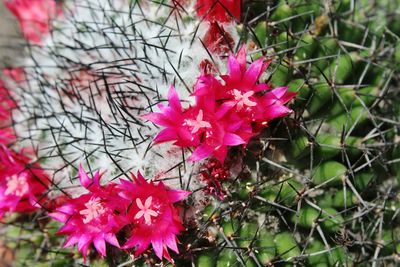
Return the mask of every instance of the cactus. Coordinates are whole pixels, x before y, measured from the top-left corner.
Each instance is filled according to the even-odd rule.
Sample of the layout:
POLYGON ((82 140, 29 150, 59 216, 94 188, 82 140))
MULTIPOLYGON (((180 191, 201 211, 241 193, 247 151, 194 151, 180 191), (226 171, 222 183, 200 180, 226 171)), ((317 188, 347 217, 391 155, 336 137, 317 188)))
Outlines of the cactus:
MULTIPOLYGON (((399 229, 400 172, 398 136, 399 114, 397 89, 400 83, 400 29, 396 20, 399 1, 319 1, 313 0, 241 1, 240 7, 229 1, 196 1, 170 0, 148 1, 65 0, 57 4, 64 15, 52 15, 51 33, 26 46, 22 58, 5 69, 3 78, 10 95, 4 98, 17 104, 11 106, 11 117, 0 124, 1 128, 12 129, 16 139, 6 143, 0 134, 0 146, 16 152, 29 154, 28 170, 37 169, 46 173, 46 192, 34 195, 36 204, 28 212, 15 210, 2 218, 0 251, 13 251, 12 258, 16 266, 75 266, 79 264, 94 266, 253 266, 364 266, 397 265, 400 253, 399 229), (293 111, 290 115, 261 123, 252 120, 250 137, 239 136, 245 143, 230 142, 226 156, 218 157, 216 148, 210 158, 195 162, 189 160, 197 149, 182 145, 183 131, 175 143, 156 144, 166 126, 159 118, 151 115, 172 108, 188 113, 202 100, 198 88, 204 85, 202 78, 214 75, 222 86, 230 82, 227 72, 233 68, 232 57, 240 59, 246 51, 248 62, 269 61, 269 67, 263 64, 258 86, 266 84, 272 88, 287 87, 285 105, 295 93, 287 108, 293 111), (73 249, 62 247, 66 239, 56 233, 62 225, 50 218, 58 218, 68 198, 77 199, 86 192, 82 185, 90 191, 91 183, 83 183, 80 164, 99 178, 102 170, 102 185, 114 185, 120 179, 129 180, 115 186, 115 190, 129 184, 140 184, 140 178, 131 178, 138 170, 158 184, 171 199, 167 209, 176 224, 173 239, 161 241, 147 240, 153 246, 142 249, 140 242, 125 246, 137 226, 121 222, 116 234, 120 247, 108 239, 104 248, 97 240, 92 247, 78 243, 78 250, 88 250, 87 260, 73 249), (179 241, 175 250, 175 235, 179 241), (168 91, 172 84, 177 89, 168 91)), ((129 218, 144 221, 144 229, 161 213, 155 211, 154 198, 133 199, 126 209, 139 202, 140 211, 129 218)), ((196 119, 199 124, 191 133, 211 127, 199 112, 196 119)), ((247 95, 248 106, 254 105, 254 99, 268 93, 269 89, 247 95)), ((179 120, 177 113, 171 113, 171 124, 179 120)), ((230 102, 223 98, 216 103, 229 106, 230 102)), ((123 206, 114 215, 124 217, 123 206)), ((0 176, 7 171, 0 161, 0 176)), ((126 202, 130 192, 120 193, 126 202)), ((199 142, 211 137, 205 133, 199 142)), ((283 101, 284 97, 276 97, 276 102, 283 101)))

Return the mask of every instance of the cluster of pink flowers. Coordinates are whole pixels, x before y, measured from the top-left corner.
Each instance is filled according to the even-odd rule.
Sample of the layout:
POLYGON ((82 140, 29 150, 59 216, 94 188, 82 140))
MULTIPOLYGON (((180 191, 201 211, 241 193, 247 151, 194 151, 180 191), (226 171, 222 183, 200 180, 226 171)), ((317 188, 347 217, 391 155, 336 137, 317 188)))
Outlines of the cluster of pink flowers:
POLYGON ((25 38, 33 43, 40 44, 42 40, 43 36, 47 35, 51 29, 51 20, 61 13, 59 9, 55 0, 4 0, 5 5, 13 14, 18 20, 23 34, 25 38))
POLYGON ((173 141, 175 145, 185 148, 193 148, 194 150, 188 161, 198 161, 211 156, 217 158, 223 164, 230 146, 247 145, 250 139, 259 134, 262 129, 266 127, 271 120, 285 116, 292 112, 285 104, 296 95, 287 91, 287 87, 271 89, 269 85, 264 83, 258 83, 259 78, 270 64, 262 58, 254 62, 248 67, 246 61, 246 50, 244 45, 236 56, 230 55, 228 61, 229 73, 218 77, 205 71, 200 77, 194 87, 195 105, 183 108, 174 87, 171 86, 168 97, 169 106, 158 105, 160 112, 148 113, 143 117, 165 128, 153 140, 158 143, 173 141))
POLYGON ((141 255, 151 244, 156 254, 160 259, 165 258, 173 262, 168 252, 168 248, 178 253, 176 236, 184 229, 179 215, 178 208, 173 204, 188 196, 190 192, 170 189, 162 183, 147 182, 140 173, 133 177, 133 181, 121 180, 120 184, 112 183, 102 186, 100 182, 101 175, 98 171, 91 179, 81 166, 79 170, 79 178, 81 183, 89 192, 67 201, 67 203, 57 208, 54 212, 50 213, 50 217, 65 224, 58 233, 68 236, 64 246, 68 247, 76 244, 86 260, 87 251, 92 243, 96 249, 102 256, 106 256, 106 242, 121 249, 121 246, 116 236, 124 227, 128 233, 128 237, 122 248, 127 249, 136 248, 135 255, 141 255))

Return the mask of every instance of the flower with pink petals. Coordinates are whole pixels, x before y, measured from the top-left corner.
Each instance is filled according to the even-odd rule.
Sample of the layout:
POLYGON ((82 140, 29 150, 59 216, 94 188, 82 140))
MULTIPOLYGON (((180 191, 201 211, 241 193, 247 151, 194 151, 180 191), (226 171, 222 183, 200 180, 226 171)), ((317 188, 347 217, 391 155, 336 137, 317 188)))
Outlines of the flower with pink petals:
POLYGON ((92 179, 87 175, 82 166, 79 167, 79 178, 81 183, 89 192, 80 196, 81 197, 71 199, 53 212, 49 214, 50 217, 65 224, 57 233, 68 236, 66 241, 63 247, 69 247, 77 244, 79 252, 83 254, 85 261, 89 246, 93 243, 95 248, 102 256, 106 256, 106 242, 116 247, 120 247, 115 234, 120 231, 122 227, 128 223, 124 214, 127 206, 127 201, 117 195, 115 183, 110 183, 105 186, 100 186, 100 180, 101 176, 99 172, 96 172, 92 179))
POLYGON ((228 74, 217 77, 210 73, 205 68, 194 87, 195 104, 184 109, 175 90, 172 86, 168 96, 169 106, 159 105, 160 112, 147 114, 143 117, 165 128, 156 137, 154 141, 158 143, 173 141, 175 145, 185 148, 190 148, 194 150, 188 161, 199 161, 212 155, 223 164, 230 146, 246 145, 251 138, 259 134, 262 129, 266 127, 271 120, 288 115, 293 111, 284 105, 294 97, 296 93, 287 93, 287 87, 272 89, 267 84, 257 82, 270 63, 261 58, 247 67, 245 45, 239 51, 236 57, 231 54, 228 60, 228 74))
POLYGON ((6 6, 13 14, 18 20, 20 24, 24 37, 28 40, 32 42, 37 44, 41 43, 42 38, 49 33, 51 28, 50 26, 52 18, 54 19, 59 11, 55 0, 4 0, 6 6))
POLYGON ((158 258, 162 259, 163 257, 173 262, 168 251, 168 248, 177 253, 179 253, 177 246, 177 235, 184 229, 177 208, 173 204, 188 196, 190 192, 179 190, 173 190, 168 188, 161 181, 156 184, 153 182, 147 182, 139 172, 137 177, 133 177, 133 182, 124 180, 121 181, 121 185, 117 188, 121 191, 120 195, 131 203, 128 213, 128 217, 131 222, 131 232, 130 237, 124 245, 124 249, 136 248, 135 255, 137 256, 144 252, 151 244, 158 258))
POLYGON ((22 150, 19 154, 2 145, 0 145, 0 218, 2 218, 6 212, 31 212, 41 207, 44 202, 49 182, 49 180, 47 176, 37 163, 32 163, 30 158, 25 155, 26 151, 22 150))
POLYGON ((169 101, 169 106, 159 105, 160 113, 153 113, 147 114, 143 117, 155 123, 167 127, 158 134, 154 140, 156 143, 160 143, 170 141, 175 141, 174 144, 185 148, 196 148, 188 160, 191 161, 198 161, 212 155, 219 159, 220 161, 224 161, 228 150, 228 146, 233 146, 245 144, 251 135, 251 127, 250 123, 241 121, 237 115, 232 113, 226 115, 225 106, 218 109, 218 106, 212 97, 208 98, 204 98, 203 102, 197 104, 196 106, 183 109, 174 87, 171 87, 168 95, 169 101))
POLYGON ((237 0, 197 0, 196 7, 197 15, 203 18, 208 21, 229 22, 235 19, 240 21, 241 13, 241 1, 237 0))

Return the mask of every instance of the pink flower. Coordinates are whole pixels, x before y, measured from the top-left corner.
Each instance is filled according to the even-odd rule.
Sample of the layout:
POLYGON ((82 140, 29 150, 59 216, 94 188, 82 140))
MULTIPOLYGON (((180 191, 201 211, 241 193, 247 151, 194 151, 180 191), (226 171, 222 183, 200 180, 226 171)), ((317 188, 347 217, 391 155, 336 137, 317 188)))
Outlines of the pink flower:
POLYGON ((124 214, 127 206, 127 201, 117 195, 116 184, 110 183, 105 186, 100 186, 100 180, 101 176, 99 172, 96 172, 92 179, 87 175, 82 166, 79 167, 79 178, 81 183, 89 192, 78 197, 71 199, 48 215, 52 218, 65 224, 57 234, 68 235, 64 247, 69 247, 77 244, 79 252, 83 254, 85 261, 89 246, 93 243, 95 248, 102 256, 106 256, 106 242, 116 247, 120 247, 115 234, 120 231, 122 227, 128 223, 124 214))
POLYGON ((54 0, 4 0, 6 6, 13 14, 18 20, 20 24, 24 36, 27 40, 40 45, 42 37, 46 35, 50 32, 50 28, 51 20, 56 17, 59 12, 56 1, 54 0))
POLYGON ((175 145, 186 148, 196 148, 188 160, 193 161, 198 161, 212 155, 222 161, 226 158, 228 147, 247 143, 246 140, 251 134, 251 129, 250 124, 243 123, 238 116, 232 113, 225 117, 226 112, 223 108, 217 109, 218 106, 212 97, 208 98, 194 107, 183 109, 174 87, 171 87, 168 96, 169 106, 159 105, 160 113, 152 113, 142 116, 156 124, 166 127, 158 134, 154 140, 157 143, 173 141, 175 145))
POLYGON ((177 209, 173 204, 183 199, 188 196, 190 192, 179 190, 172 190, 167 187, 160 181, 157 185, 153 182, 147 182, 139 172, 137 177, 133 177, 133 182, 125 180, 121 180, 121 184, 117 188, 121 191, 120 195, 131 202, 128 213, 128 217, 131 222, 131 233, 130 237, 124 245, 125 249, 136 247, 135 255, 137 256, 144 252, 151 244, 158 258, 162 259, 163 257, 167 259, 171 262, 173 261, 169 254, 168 248, 179 254, 177 246, 177 240, 176 236, 184 229, 177 209))
POLYGON ((241 11, 241 0, 197 0, 196 7, 197 15, 209 21, 228 22, 235 19, 240 21, 241 11))
POLYGON ((271 89, 269 85, 258 81, 270 63, 262 59, 257 60, 247 67, 245 46, 243 46, 236 56, 231 55, 228 60, 228 74, 217 77, 210 73, 207 61, 194 89, 195 105, 183 109, 175 89, 171 87, 168 97, 169 106, 159 105, 160 112, 147 114, 143 117, 165 128, 156 137, 154 141, 158 143, 173 141, 175 145, 185 148, 190 148, 194 150, 188 161, 199 161, 212 155, 223 164, 230 146, 246 145, 251 138, 259 134, 262 129, 266 127, 271 120, 288 115, 293 111, 284 105, 296 95, 288 92, 286 87, 271 89))
POLYGON ((0 145, 0 219, 6 212, 30 212, 39 208, 45 202, 45 198, 49 182, 49 178, 47 176, 37 163, 32 163, 30 158, 24 155, 27 151, 23 150, 19 153, 14 152, 3 145, 0 145))

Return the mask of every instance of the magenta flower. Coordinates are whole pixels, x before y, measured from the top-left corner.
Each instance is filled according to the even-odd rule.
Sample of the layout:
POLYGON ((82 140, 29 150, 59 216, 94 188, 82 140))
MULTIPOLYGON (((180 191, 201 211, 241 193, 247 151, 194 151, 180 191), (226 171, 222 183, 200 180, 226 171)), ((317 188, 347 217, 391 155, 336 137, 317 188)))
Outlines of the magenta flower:
POLYGON ((91 180, 82 167, 80 165, 79 172, 79 178, 81 183, 89 192, 77 198, 71 199, 48 215, 52 218, 65 224, 57 233, 68 236, 63 247, 69 247, 77 244, 79 252, 83 254, 85 261, 89 246, 93 243, 95 248, 102 256, 106 256, 106 242, 114 246, 120 247, 115 234, 120 231, 123 226, 129 223, 124 214, 128 203, 123 198, 119 197, 116 188, 116 184, 110 183, 105 186, 100 185, 101 174, 97 171, 91 180))
POLYGON ((176 236, 184 229, 177 209, 173 204, 183 199, 188 196, 190 192, 179 190, 172 190, 167 187, 160 181, 157 185, 153 182, 147 182, 139 172, 137 177, 133 177, 133 182, 125 180, 121 180, 121 184, 118 188, 120 195, 131 203, 128 213, 128 217, 131 222, 131 232, 130 237, 124 245, 124 249, 136 248, 135 255, 137 256, 144 252, 151 244, 158 258, 162 259, 163 257, 167 259, 171 262, 173 261, 168 252, 168 248, 177 253, 179 253, 177 246, 177 240, 176 236))
POLYGON ((7 212, 31 212, 41 207, 46 200, 45 196, 48 188, 49 180, 47 176, 37 163, 32 163, 30 158, 26 155, 28 151, 22 150, 19 154, 2 145, 0 145, 0 220, 7 212))
POLYGON ((204 101, 198 104, 194 107, 183 109, 174 87, 171 87, 168 96, 169 106, 159 105, 160 113, 152 113, 142 116, 156 124, 166 127, 158 134, 154 140, 157 143, 173 141, 175 145, 186 148, 195 148, 188 161, 198 161, 212 155, 224 162, 229 146, 243 145, 251 134, 251 128, 250 124, 243 123, 238 116, 232 113, 227 116, 223 106, 217 110, 218 106, 213 98, 204 98, 204 101))
POLYGON ((194 150, 188 161, 199 161, 212 155, 223 164, 230 146, 246 145, 251 138, 259 134, 262 129, 266 127, 271 120, 288 115, 292 112, 286 105, 295 95, 295 93, 287 93, 287 87, 272 89, 268 84, 257 82, 270 63, 261 58, 247 67, 245 46, 243 46, 236 56, 231 55, 228 60, 228 74, 217 77, 209 73, 207 69, 203 71, 194 87, 195 105, 183 109, 174 87, 171 87, 168 97, 169 106, 159 105, 160 112, 147 114, 143 117, 165 128, 156 137, 154 141, 158 143, 173 141, 175 145, 185 148, 190 148, 194 150))
POLYGON ((18 20, 20 24, 24 37, 28 40, 36 44, 40 44, 43 36, 47 35, 50 31, 50 24, 52 19, 58 15, 59 11, 55 0, 4 0, 5 5, 13 14, 18 20))

